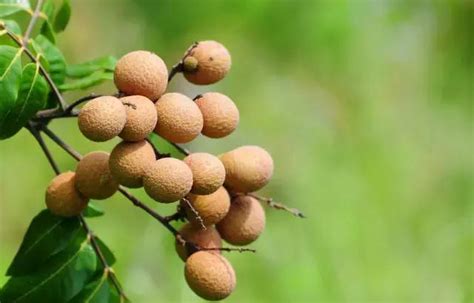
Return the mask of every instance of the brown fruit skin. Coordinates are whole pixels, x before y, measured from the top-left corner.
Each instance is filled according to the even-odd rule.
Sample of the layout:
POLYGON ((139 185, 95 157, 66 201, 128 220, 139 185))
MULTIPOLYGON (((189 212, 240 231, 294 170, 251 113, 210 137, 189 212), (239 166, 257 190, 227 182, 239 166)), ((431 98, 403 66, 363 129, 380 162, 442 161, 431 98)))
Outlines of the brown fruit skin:
POLYGON ((158 120, 154 131, 163 138, 175 143, 186 143, 191 141, 197 137, 203 128, 203 118, 198 106, 188 97, 179 93, 167 93, 162 96, 155 104, 158 120))
MULTIPOLYGON (((227 214, 231 205, 230 201, 230 197, 227 191, 224 187, 220 187, 217 191, 209 195, 195 195, 191 194, 187 196, 187 198, 202 220, 202 222, 205 226, 209 226, 217 223, 221 221, 227 214)), ((195 215, 186 203, 181 203, 185 210, 188 219, 194 226, 201 226, 201 222, 197 219, 195 215)))
POLYGON ((146 170, 156 159, 155 153, 153 148, 147 141, 131 142, 127 142, 123 141, 114 148, 110 154, 109 163, 110 170, 114 178, 122 185, 132 188, 137 188, 143 186, 143 176, 146 170))
MULTIPOLYGON (((208 227, 207 229, 203 229, 199 226, 195 226, 189 223, 183 225, 179 231, 180 234, 184 240, 192 243, 197 245, 201 248, 222 248, 222 241, 220 236, 215 227, 208 227)), ((176 239, 175 243, 175 247, 176 251, 180 258, 184 261, 194 252, 187 252, 185 247, 180 243, 176 239)), ((213 250, 208 252, 220 254, 220 250, 213 250)))
POLYGON ((257 146, 242 146, 220 156, 220 158, 226 170, 226 176, 225 185, 234 192, 246 193, 255 191, 260 189, 268 183, 273 174, 273 161, 270 154, 262 148, 257 146))
POLYGON ((200 251, 191 255, 187 260, 185 266, 185 278, 190 288, 199 296, 204 299, 214 301, 221 300, 229 296, 235 288, 236 284, 236 277, 235 272, 231 264, 220 254, 215 254, 205 251, 200 251))
POLYGON ((227 49, 221 44, 215 41, 209 40, 200 42, 187 54, 197 59, 197 68, 193 71, 184 71, 183 74, 188 81, 195 84, 202 85, 213 84, 224 78, 230 69, 231 65, 231 57, 227 49))
POLYGON ((118 98, 111 96, 102 96, 89 101, 81 110, 78 117, 78 126, 83 135, 92 141, 101 142, 109 140, 117 136, 122 130, 126 122, 126 110, 118 98))
POLYGON ((191 168, 193 175, 193 185, 191 191, 193 194, 206 195, 210 194, 214 192, 223 185, 225 178, 225 169, 221 161, 214 155, 207 153, 193 153, 184 158, 183 161, 191 168))
POLYGON ((147 194, 156 201, 164 203, 170 203, 181 199, 189 193, 191 189, 193 181, 193 177, 191 169, 182 161, 174 158, 163 158, 156 161, 146 169, 143 179, 144 188, 147 194))
POLYGON ((239 123, 239 113, 238 109, 232 100, 228 97, 222 94, 214 92, 210 92, 204 94, 196 100, 196 103, 200 109, 203 116, 204 123, 202 133, 204 135, 211 138, 222 138, 232 133, 237 127, 239 123))
POLYGON ((75 172, 65 172, 55 177, 50 183, 46 191, 45 200, 47 207, 53 214, 64 217, 72 217, 80 214, 87 206, 89 199, 83 196, 75 187, 75 172))
POLYGON ((100 151, 92 152, 84 156, 79 162, 76 168, 75 184, 78 191, 83 195, 89 198, 99 200, 106 199, 113 195, 118 189, 119 184, 113 177, 109 168, 109 153, 100 151))
POLYGON ((155 101, 165 92, 168 81, 168 73, 166 65, 160 57, 153 53, 148 51, 139 50, 128 53, 118 60, 114 74, 114 80, 115 84, 120 91, 128 95, 141 95, 146 97, 153 101, 155 101))
POLYGON ((136 95, 120 98, 120 99, 124 105, 127 114, 126 123, 123 129, 119 135, 124 141, 134 142, 144 140, 155 128, 157 121, 157 113, 153 102, 149 99, 143 96, 136 95))
POLYGON ((240 246, 247 245, 256 240, 263 231, 265 227, 265 213, 259 201, 250 196, 238 196, 232 200, 231 206, 228 213, 216 226, 222 238, 223 239, 230 244, 240 246))

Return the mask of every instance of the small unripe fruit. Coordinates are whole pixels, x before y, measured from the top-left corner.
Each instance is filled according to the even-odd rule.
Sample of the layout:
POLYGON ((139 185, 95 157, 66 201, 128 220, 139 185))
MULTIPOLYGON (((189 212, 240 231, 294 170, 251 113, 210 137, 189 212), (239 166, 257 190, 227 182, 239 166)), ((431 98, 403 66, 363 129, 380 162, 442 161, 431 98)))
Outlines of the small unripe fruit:
POLYGON ((137 188, 143 186, 143 176, 146 169, 155 162, 156 158, 153 147, 146 141, 132 142, 126 142, 124 141, 120 143, 112 150, 109 161, 109 166, 113 176, 119 183, 125 186, 133 188, 137 188))
POLYGON ((127 114, 126 123, 122 131, 119 135, 124 141, 140 141, 145 139, 155 128, 157 120, 157 113, 153 102, 149 99, 143 96, 136 95, 132 96, 124 97, 120 99, 124 105, 127 114))
MULTIPOLYGON (((222 241, 220 235, 214 227, 209 227, 203 230, 202 227, 193 225, 188 223, 184 225, 179 231, 180 234, 185 241, 190 242, 196 245, 200 248, 221 248, 222 241)), ((176 240, 175 244, 175 248, 180 258, 184 261, 194 252, 186 250, 186 247, 176 240)), ((220 254, 220 250, 210 250, 209 252, 220 254)))
POLYGON ((236 284, 236 279, 235 272, 231 264, 223 256, 203 251, 199 251, 190 256, 186 261, 185 270, 185 278, 190 288, 199 296, 204 299, 214 301, 224 299, 232 293, 236 284))
POLYGON ((214 155, 207 153, 193 153, 182 160, 191 168, 193 175, 193 183, 191 191, 193 194, 206 195, 210 194, 214 192, 223 185, 225 178, 225 169, 221 161, 214 155))
POLYGON ((179 93, 166 93, 155 103, 158 119, 158 121, 156 125, 155 132, 162 137, 174 143, 186 143, 191 141, 198 136, 202 129, 203 125, 203 118, 198 106, 191 99, 184 95, 179 93))
POLYGON ((115 84, 120 91, 128 95, 141 95, 146 97, 153 101, 155 101, 165 92, 168 81, 168 73, 166 65, 160 57, 151 52, 139 50, 128 53, 118 60, 115 70, 114 77, 115 84))
POLYGON ((225 185, 233 191, 243 193, 252 192, 260 189, 268 183, 273 173, 273 161, 270 154, 259 146, 243 146, 219 156, 226 170, 226 176, 225 185))
POLYGON ((196 103, 200 109, 203 116, 204 123, 202 133, 204 135, 211 138, 221 138, 227 136, 235 130, 239 122, 239 112, 233 101, 228 97, 222 94, 213 92, 209 92, 204 94, 196 100, 196 103))
POLYGON ((208 226, 215 224, 221 221, 227 214, 231 205, 229 195, 227 191, 224 187, 220 187, 218 190, 211 194, 207 195, 195 195, 191 194, 187 196, 187 198, 194 209, 198 214, 201 220, 197 218, 195 213, 190 209, 187 203, 182 203, 183 208, 185 209, 188 220, 193 224, 197 226, 201 226, 201 224, 208 226))
POLYGON ((111 96, 102 96, 89 101, 81 110, 78 117, 78 122, 79 128, 83 135, 92 141, 101 142, 109 140, 118 135, 123 129, 126 122, 126 111, 120 100, 118 98, 111 96))
MULTIPOLYGON (((231 58, 227 49, 221 44, 215 41, 209 41, 201 41, 192 49, 186 57, 193 57, 197 60, 197 67, 193 70, 190 71, 185 69, 184 74, 185 78, 192 83, 202 85, 212 84, 224 78, 230 69, 231 65, 231 58)), ((184 62, 187 60, 185 57, 184 62)))
POLYGON ((186 196, 190 191, 193 183, 193 177, 191 169, 182 161, 174 158, 163 158, 156 161, 147 168, 143 178, 143 183, 145 191, 150 197, 159 202, 168 203, 179 200, 186 196))
POLYGON ((86 155, 81 159, 76 168, 76 175, 75 180, 76 188, 85 196, 92 199, 96 199, 100 200, 108 198, 114 194, 118 189, 118 182, 113 177, 109 168, 109 154, 101 151, 95 151, 97 152, 92 152, 86 155))
POLYGON ((50 183, 46 191, 45 199, 48 209, 54 214, 59 216, 68 217, 79 215, 82 211, 87 206, 89 199, 83 196, 75 187, 75 172, 65 172, 55 177, 50 183))
POLYGON ((230 209, 227 215, 216 226, 222 238, 227 242, 233 245, 246 245, 256 240, 263 231, 265 226, 265 213, 259 201, 250 196, 238 196, 232 200, 230 209))

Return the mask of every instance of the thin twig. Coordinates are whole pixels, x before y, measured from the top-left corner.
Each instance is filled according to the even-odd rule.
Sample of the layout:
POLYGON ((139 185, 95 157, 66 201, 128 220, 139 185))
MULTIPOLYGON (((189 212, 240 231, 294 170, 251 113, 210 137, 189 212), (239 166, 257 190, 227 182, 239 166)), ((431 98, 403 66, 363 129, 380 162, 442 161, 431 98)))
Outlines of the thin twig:
POLYGON ((262 202, 265 202, 270 207, 281 210, 284 210, 294 215, 295 216, 302 218, 306 218, 306 217, 302 212, 295 208, 291 208, 281 203, 275 202, 274 203, 273 198, 264 197, 251 193, 247 193, 249 194, 235 194, 238 195, 245 195, 250 196, 262 202))
POLYGON ((28 45, 28 41, 32 31, 39 16, 40 12, 43 2, 43 0, 38 0, 36 6, 29 23, 26 31, 23 38, 23 45, 26 47, 28 45))
POLYGON ((75 159, 79 162, 82 158, 82 155, 73 149, 72 147, 67 144, 46 126, 42 126, 40 130, 42 131, 49 137, 58 145, 75 159))
POLYGON ((26 127, 31 133, 32 134, 39 144, 43 152, 47 158, 52 168, 56 174, 56 175, 60 174, 60 170, 51 153, 49 149, 43 139, 40 132, 38 131, 32 123, 29 123, 26 127))
POLYGON ((198 44, 198 42, 194 42, 187 50, 184 55, 179 62, 174 65, 173 66, 170 71, 168 78, 168 82, 170 82, 177 73, 182 72, 183 72, 183 61, 198 44))
POLYGON ((207 228, 205 225, 203 220, 196 209, 193 206, 190 201, 186 198, 182 198, 181 201, 185 203, 188 208, 190 209, 193 214, 195 219, 198 221, 200 225, 203 230, 206 230, 207 228))
POLYGON ((241 252, 239 253, 246 252, 250 252, 254 253, 258 252, 254 249, 248 248, 238 248, 220 247, 208 248, 198 247, 198 250, 209 251, 217 251, 236 252, 241 252))

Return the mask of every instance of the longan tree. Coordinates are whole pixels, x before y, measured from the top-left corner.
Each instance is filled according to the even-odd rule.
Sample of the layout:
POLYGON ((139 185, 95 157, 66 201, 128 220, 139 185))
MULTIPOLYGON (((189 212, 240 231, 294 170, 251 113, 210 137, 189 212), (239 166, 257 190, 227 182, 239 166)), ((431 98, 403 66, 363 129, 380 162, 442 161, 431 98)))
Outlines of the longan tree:
POLYGON ((197 295, 209 300, 220 300, 230 295, 236 286, 236 274, 222 252, 255 250, 241 247, 255 241, 265 228, 265 213, 260 203, 303 217, 302 213, 254 193, 266 185, 272 177, 274 163, 269 153, 260 146, 242 146, 218 156, 207 153, 193 153, 179 144, 191 142, 201 134, 211 138, 222 138, 232 133, 239 124, 239 111, 232 99, 218 92, 210 92, 192 98, 177 92, 167 92, 168 83, 180 72, 192 84, 203 85, 221 81, 231 69, 231 58, 227 48, 215 41, 203 41, 192 44, 178 63, 169 70, 164 62, 156 53, 141 50, 129 52, 117 60, 111 55, 80 64, 67 64, 62 52, 55 46, 56 34, 65 30, 71 15, 70 0, 64 0, 57 9, 53 0, 38 0, 33 8, 27 0, 0 0, 0 18, 7 18, 19 12, 31 16, 25 30, 13 19, 0 19, 0 138, 10 138, 23 128, 27 129, 38 143, 56 175, 46 187, 45 198, 46 208, 33 219, 18 251, 6 273, 9 279, 0 291, 0 302, 123 302, 129 300, 112 268, 116 260, 110 249, 89 227, 87 220, 105 214, 89 200, 104 200, 118 192, 133 205, 147 213, 169 231, 176 246, 177 256, 183 260, 185 281, 197 295), (89 141, 102 142, 118 137, 121 141, 110 151, 94 151, 82 156, 53 132, 48 123, 59 118, 77 118, 78 129, 89 141), (63 92, 88 89, 102 82, 114 80, 117 92, 101 96, 91 94, 69 103, 63 96, 63 92), (78 161, 75 171, 61 171, 44 140, 45 136, 78 161), (177 211, 165 217, 131 194, 126 188, 144 188, 151 200, 161 203, 175 203, 177 211), (168 142, 184 157, 180 160, 158 150, 155 145, 156 139, 168 142), (222 240, 239 247, 223 247, 222 240), (178 229, 174 222, 187 222, 178 229))

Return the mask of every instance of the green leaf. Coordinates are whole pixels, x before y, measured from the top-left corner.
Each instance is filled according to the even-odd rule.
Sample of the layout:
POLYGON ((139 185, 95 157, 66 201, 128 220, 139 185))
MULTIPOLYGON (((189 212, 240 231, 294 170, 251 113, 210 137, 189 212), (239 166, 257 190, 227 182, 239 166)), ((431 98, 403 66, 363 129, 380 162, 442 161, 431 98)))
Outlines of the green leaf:
POLYGON ((108 265, 111 266, 114 264, 115 264, 116 260, 115 256, 110 249, 100 238, 96 236, 95 238, 96 238, 98 245, 104 256, 106 260, 108 265))
POLYGON ((92 202, 90 202, 85 210, 84 209, 83 215, 90 218, 102 216, 104 215, 104 211, 102 209, 92 202))
POLYGON ((114 71, 117 60, 114 56, 106 56, 89 61, 84 63, 78 64, 68 65, 66 72, 68 77, 75 78, 81 78, 89 75, 95 72, 100 71, 107 71, 112 72, 114 71))
POLYGON ((0 124, 2 124, 4 119, 15 103, 17 99, 21 80, 21 55, 23 50, 9 46, 1 45, 0 48, 0 124))
POLYGON ((81 228, 80 222, 77 217, 71 218, 67 218, 55 216, 48 210, 42 210, 32 221, 27 231, 20 247, 12 263, 8 269, 7 275, 12 276, 24 275, 34 272, 39 268, 52 256, 65 249, 68 244, 76 237, 77 233, 81 228))
POLYGON ((56 85, 60 85, 64 83, 66 75, 66 62, 64 57, 60 50, 45 37, 40 35, 31 42, 36 53, 41 55, 47 60, 49 64, 49 68, 47 70, 51 77, 53 81, 56 85))
POLYGON ((107 273, 103 272, 94 279, 77 295, 68 303, 108 303, 112 301, 113 293, 113 285, 109 282, 107 273))
POLYGON ((105 71, 98 71, 84 78, 79 79, 65 84, 60 85, 58 88, 62 91, 66 91, 82 89, 86 89, 92 87, 101 83, 106 80, 112 80, 113 78, 113 73, 111 72, 105 71))
POLYGON ((64 30, 69 22, 71 14, 71 5, 70 0, 63 0, 62 6, 60 8, 55 18, 54 24, 54 28, 55 32, 60 32, 64 30))
POLYGON ((4 26, 11 32, 17 35, 21 35, 22 33, 22 31, 19 25, 16 21, 12 20, 5 20, 1 19, 0 22, 3 22, 4 26))
POLYGON ((54 2, 53 0, 49 0, 44 3, 41 11, 45 17, 43 18, 45 19, 41 27, 40 33, 48 39, 51 43, 55 44, 56 42, 55 34, 53 28, 54 21, 55 15, 54 16, 55 10, 54 2))
POLYGON ((0 17, 7 16, 15 13, 22 10, 25 10, 32 9, 28 0, 0 0, 0 17))

